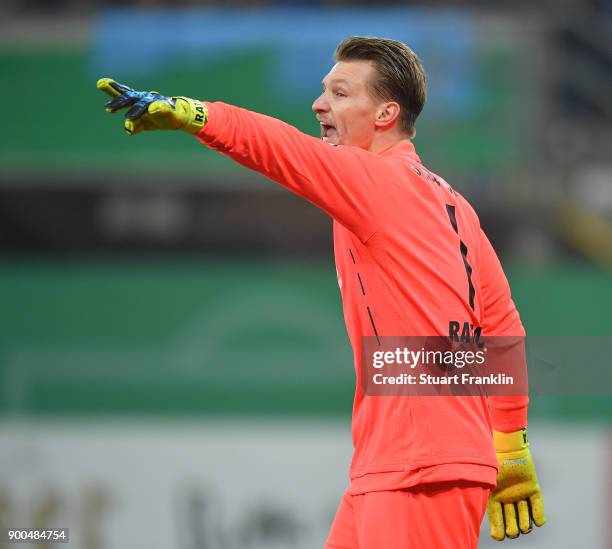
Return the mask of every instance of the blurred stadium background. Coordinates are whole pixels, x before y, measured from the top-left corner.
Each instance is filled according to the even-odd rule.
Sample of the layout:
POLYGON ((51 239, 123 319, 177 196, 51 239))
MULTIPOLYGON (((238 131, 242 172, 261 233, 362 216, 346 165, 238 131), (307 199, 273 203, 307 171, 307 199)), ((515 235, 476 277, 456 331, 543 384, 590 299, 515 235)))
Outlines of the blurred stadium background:
MULTIPOLYGON (((107 75, 141 88, 228 102, 277 116, 312 134, 319 134, 310 107, 331 64, 333 47, 348 34, 388 36, 406 41, 422 57, 430 78, 430 98, 417 126, 416 148, 425 162, 471 200, 503 261, 528 334, 560 337, 612 335, 612 3, 608 0, 513 1, 409 2, 380 5, 342 1, 278 2, 190 2, 62 0, 4 0, 0 31, 2 131, 0 142, 0 526, 71 527, 71 546, 84 549, 163 548, 208 549, 321 547, 348 476, 353 369, 336 286, 329 220, 313 207, 179 134, 124 136, 119 118, 106 115, 95 81, 107 75)), ((542 531, 511 543, 521 547, 611 547, 612 447, 609 430, 612 408, 610 397, 533 396, 530 411, 531 435, 550 522, 542 531)), ((482 547, 494 546, 483 533, 482 547)))

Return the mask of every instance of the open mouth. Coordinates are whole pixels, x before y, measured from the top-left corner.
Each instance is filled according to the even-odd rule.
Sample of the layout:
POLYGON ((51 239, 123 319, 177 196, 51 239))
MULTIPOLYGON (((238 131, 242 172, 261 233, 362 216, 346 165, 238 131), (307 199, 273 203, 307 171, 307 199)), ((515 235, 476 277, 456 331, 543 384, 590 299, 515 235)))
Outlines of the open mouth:
POLYGON ((321 129, 321 136, 324 141, 334 140, 338 135, 337 130, 334 126, 324 123, 320 123, 321 129))

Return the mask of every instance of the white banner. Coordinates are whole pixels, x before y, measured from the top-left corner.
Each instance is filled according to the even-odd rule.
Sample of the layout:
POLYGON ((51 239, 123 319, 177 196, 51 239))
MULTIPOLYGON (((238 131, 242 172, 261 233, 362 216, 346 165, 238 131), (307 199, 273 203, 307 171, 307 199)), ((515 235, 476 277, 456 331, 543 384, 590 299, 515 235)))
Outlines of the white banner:
MULTIPOLYGON (((347 481, 351 450, 349 425, 332 421, 282 422, 217 421, 84 423, 0 424, 0 527, 70 528, 70 543, 64 547, 95 549, 321 549, 347 481)), ((542 426, 529 432, 543 490, 549 524, 517 542, 521 547, 592 548, 605 547, 610 478, 606 430, 542 426)), ((488 524, 484 521, 481 547, 497 547, 487 539, 488 524)), ((21 543, 20 547, 48 547, 21 543)))

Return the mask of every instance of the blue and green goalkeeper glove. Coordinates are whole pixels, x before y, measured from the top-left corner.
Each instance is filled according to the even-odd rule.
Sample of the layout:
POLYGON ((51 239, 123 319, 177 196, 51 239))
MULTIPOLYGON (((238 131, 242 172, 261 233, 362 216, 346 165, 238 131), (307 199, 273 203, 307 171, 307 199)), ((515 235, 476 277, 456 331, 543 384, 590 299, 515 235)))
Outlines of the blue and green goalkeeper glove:
POLYGON ((198 133, 207 121, 208 113, 205 105, 200 101, 184 97, 167 97, 155 92, 148 92, 136 91, 109 78, 103 78, 97 81, 97 88, 113 97, 110 101, 106 103, 106 110, 113 113, 125 108, 130 108, 125 115, 124 127, 127 133, 131 135, 144 131, 155 130, 181 130, 193 134, 198 133))
POLYGON ((538 527, 543 525, 546 521, 541 491, 527 440, 526 429, 509 433, 493 431, 494 442, 499 468, 497 479, 497 486, 490 496, 487 506, 491 537, 501 542, 506 538, 517 538, 521 533, 525 534, 531 531, 533 522, 538 527))

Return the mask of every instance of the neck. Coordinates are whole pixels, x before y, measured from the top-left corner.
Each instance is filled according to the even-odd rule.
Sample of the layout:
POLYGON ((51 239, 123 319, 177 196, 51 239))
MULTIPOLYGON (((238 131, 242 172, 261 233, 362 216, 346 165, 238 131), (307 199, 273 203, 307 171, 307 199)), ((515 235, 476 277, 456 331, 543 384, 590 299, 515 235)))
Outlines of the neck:
POLYGON ((393 131, 385 132, 376 133, 370 145, 367 150, 377 154, 394 146, 399 144, 410 143, 412 140, 406 134, 393 131))

